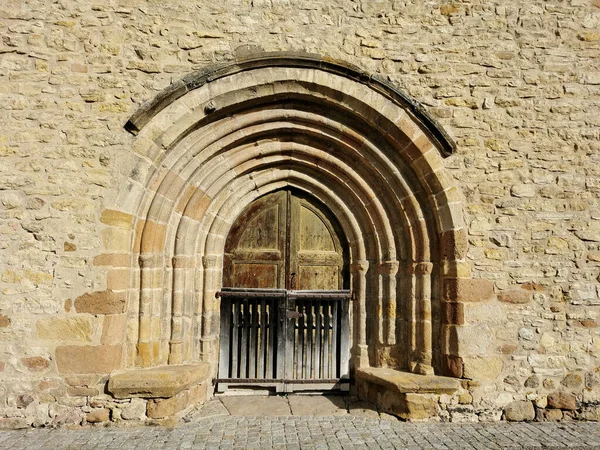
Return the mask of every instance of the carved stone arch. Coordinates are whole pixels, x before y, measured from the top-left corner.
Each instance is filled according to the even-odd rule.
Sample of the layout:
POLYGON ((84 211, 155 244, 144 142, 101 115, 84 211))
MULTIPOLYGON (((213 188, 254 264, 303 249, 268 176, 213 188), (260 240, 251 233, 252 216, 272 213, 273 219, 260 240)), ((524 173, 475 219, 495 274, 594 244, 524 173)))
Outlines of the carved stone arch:
POLYGON ((128 367, 175 365, 203 361, 215 364, 218 329, 218 302, 214 296, 220 288, 225 240, 237 215, 257 197, 289 185, 318 197, 335 215, 349 240, 352 284, 357 299, 353 307, 352 365, 355 369, 367 367, 387 367, 415 373, 461 375, 455 339, 462 318, 451 305, 465 273, 466 237, 460 196, 442 161, 454 151, 454 143, 419 104, 388 83, 347 64, 309 55, 279 53, 261 55, 194 73, 171 85, 139 110, 125 125, 135 136, 133 147, 138 163, 121 190, 114 209, 133 217, 134 235, 128 247, 120 250, 131 256, 131 278, 128 294, 129 340, 124 351, 128 367))

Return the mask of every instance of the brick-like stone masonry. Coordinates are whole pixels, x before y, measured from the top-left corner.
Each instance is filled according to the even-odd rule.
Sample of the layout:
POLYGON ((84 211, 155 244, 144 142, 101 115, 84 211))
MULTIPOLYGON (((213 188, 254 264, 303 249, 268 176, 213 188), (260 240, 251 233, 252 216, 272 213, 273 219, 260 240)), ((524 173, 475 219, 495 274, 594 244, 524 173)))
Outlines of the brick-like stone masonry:
MULTIPOLYGON (((600 333, 598 328, 600 296, 600 1, 588 0, 513 2, 418 2, 391 0, 328 1, 236 0, 227 3, 174 1, 165 6, 141 1, 65 2, 4 0, 0 6, 0 307, 0 426, 44 425, 146 419, 147 406, 143 400, 115 400, 104 392, 109 372, 128 365, 121 346, 135 331, 128 327, 126 293, 131 281, 131 255, 122 250, 133 246, 133 217, 114 208, 124 180, 142 179, 148 166, 138 165, 142 143, 122 128, 135 111, 173 81, 213 63, 231 61, 242 46, 258 46, 267 51, 302 50, 344 60, 394 83, 425 106, 457 143, 456 153, 443 161, 443 170, 458 189, 468 232, 448 250, 464 249, 463 262, 445 270, 466 282, 448 282, 438 287, 446 302, 435 313, 448 338, 447 370, 463 379, 461 398, 441 399, 438 407, 454 421, 600 419, 600 333)), ((155 252, 167 233, 162 224, 145 224, 156 239, 144 241, 140 251, 155 252)), ((148 362, 158 354, 157 344, 137 349, 148 362)), ((148 328, 157 334, 163 325, 154 317, 148 328)), ((198 196, 194 215, 206 207, 198 196)))

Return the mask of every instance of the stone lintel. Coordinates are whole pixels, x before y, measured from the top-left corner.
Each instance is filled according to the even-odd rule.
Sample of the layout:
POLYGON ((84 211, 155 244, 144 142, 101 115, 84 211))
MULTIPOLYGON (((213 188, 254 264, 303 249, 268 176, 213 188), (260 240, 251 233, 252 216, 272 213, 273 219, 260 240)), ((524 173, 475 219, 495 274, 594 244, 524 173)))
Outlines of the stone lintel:
POLYGON ((394 392, 403 393, 422 393, 445 394, 452 394, 460 389, 460 381, 456 379, 447 377, 432 375, 422 375, 404 372, 388 368, 383 368, 365 367, 356 370, 356 378, 361 379, 367 382, 379 385, 394 392))
POLYGON ((198 363, 191 365, 163 366, 144 369, 136 369, 117 372, 110 375, 108 386, 108 391, 116 398, 130 398, 134 397, 151 398, 170 398, 182 391, 202 382, 207 379, 210 373, 210 363, 198 363))

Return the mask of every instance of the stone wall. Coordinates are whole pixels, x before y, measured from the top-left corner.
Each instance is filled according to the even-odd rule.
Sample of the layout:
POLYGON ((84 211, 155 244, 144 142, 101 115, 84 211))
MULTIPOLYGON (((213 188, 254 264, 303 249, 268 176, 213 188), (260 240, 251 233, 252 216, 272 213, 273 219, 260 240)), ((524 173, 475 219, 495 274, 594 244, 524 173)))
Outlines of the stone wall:
POLYGON ((0 7, 0 216, 0 412, 6 427, 145 418, 138 399, 128 414, 120 414, 123 402, 103 393, 109 372, 122 367, 122 346, 127 332, 123 291, 129 284, 128 255, 115 253, 108 257, 98 249, 121 249, 132 239, 129 218, 112 213, 123 180, 135 176, 134 136, 123 128, 131 115, 173 81, 213 63, 232 60, 235 54, 257 46, 267 51, 299 50, 331 56, 388 79, 425 106, 457 143, 456 153, 443 161, 461 189, 469 233, 466 275, 494 282, 494 294, 481 302, 481 295, 465 295, 455 308, 443 312, 461 324, 460 368, 466 390, 452 420, 484 420, 507 418, 581 418, 594 420, 600 417, 600 337, 598 330, 600 295, 600 116, 600 3, 596 0, 509 2, 307 1, 168 2, 122 1, 4 1, 0 7))

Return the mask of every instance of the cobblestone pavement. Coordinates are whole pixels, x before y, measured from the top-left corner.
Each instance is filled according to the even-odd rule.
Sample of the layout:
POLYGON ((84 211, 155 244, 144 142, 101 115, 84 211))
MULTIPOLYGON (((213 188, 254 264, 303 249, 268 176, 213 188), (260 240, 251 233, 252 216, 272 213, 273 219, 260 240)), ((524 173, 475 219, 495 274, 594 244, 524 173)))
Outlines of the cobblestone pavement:
POLYGON ((407 423, 387 418, 377 418, 351 414, 322 416, 232 416, 217 400, 187 416, 184 421, 174 428, 154 427, 116 427, 102 428, 18 430, 0 432, 0 449, 53 449, 142 449, 146 450, 163 449, 319 449, 509 449, 530 448, 549 449, 600 448, 600 425, 596 423, 499 423, 477 424, 427 423, 407 423))

